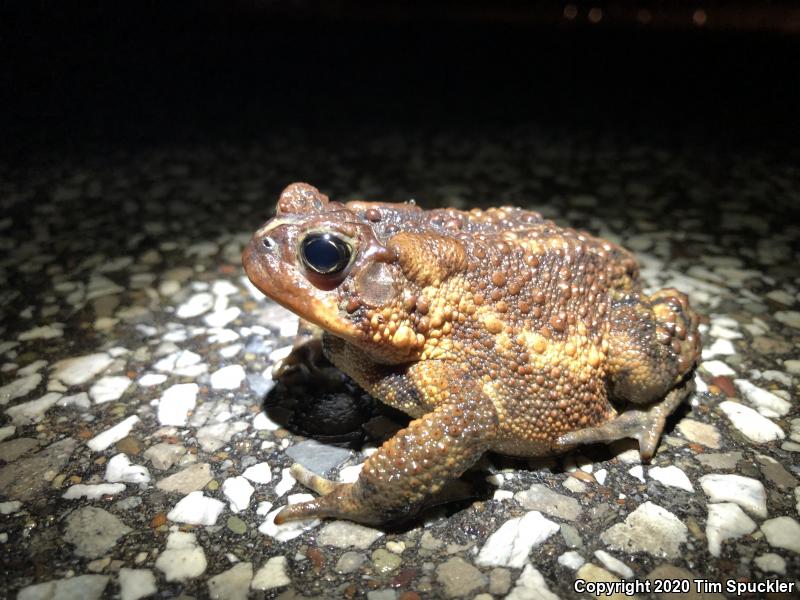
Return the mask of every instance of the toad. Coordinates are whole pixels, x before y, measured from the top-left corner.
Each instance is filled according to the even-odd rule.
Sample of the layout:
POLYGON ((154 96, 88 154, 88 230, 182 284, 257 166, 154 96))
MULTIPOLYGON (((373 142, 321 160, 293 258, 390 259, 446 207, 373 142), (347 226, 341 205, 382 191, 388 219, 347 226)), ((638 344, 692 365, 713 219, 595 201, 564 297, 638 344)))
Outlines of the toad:
POLYGON ((256 232, 242 258, 247 275, 260 291, 298 315, 318 331, 295 353, 308 359, 310 343, 374 397, 414 418, 367 459, 356 483, 336 483, 295 464, 292 471, 298 481, 320 494, 315 499, 285 507, 275 521, 331 516, 375 525, 412 515, 449 480, 458 477, 488 450, 522 458, 562 453, 583 444, 635 438, 643 460, 649 460, 655 452, 667 418, 694 388, 692 374, 700 349, 697 316, 682 293, 668 287, 649 295, 641 290, 635 256, 615 244, 572 229, 559 227, 536 212, 511 207, 465 210, 448 209, 424 210, 414 203, 334 202, 307 183, 294 183, 281 192, 275 216, 256 232))

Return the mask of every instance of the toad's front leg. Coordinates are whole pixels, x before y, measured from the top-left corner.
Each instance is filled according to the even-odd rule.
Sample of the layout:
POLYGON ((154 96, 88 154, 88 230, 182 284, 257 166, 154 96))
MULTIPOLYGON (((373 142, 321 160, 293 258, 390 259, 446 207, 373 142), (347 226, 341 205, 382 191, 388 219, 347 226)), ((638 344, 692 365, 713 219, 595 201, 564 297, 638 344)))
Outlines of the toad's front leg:
POLYGON ((458 477, 468 468, 492 445, 498 429, 498 420, 494 405, 489 398, 475 389, 467 386, 433 411, 414 421, 386 442, 367 460, 357 482, 350 484, 321 484, 327 480, 309 481, 310 487, 327 493, 313 500, 288 506, 277 515, 275 522, 279 524, 289 520, 319 517, 334 517, 365 523, 378 524, 413 515, 430 495, 437 493, 448 480, 458 477))

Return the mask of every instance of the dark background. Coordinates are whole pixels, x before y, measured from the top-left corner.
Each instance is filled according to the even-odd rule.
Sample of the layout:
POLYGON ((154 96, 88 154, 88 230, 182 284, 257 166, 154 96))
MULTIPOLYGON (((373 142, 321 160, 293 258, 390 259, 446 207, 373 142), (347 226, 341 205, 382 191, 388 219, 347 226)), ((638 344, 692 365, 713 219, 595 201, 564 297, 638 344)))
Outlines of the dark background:
POLYGON ((442 130, 511 132, 528 125, 573 137, 583 132, 663 143, 747 148, 773 148, 778 156, 791 156, 796 145, 800 92, 800 13, 789 3, 671 2, 611 3, 435 2, 416 5, 343 2, 219 2, 135 3, 3 3, 0 13, 3 155, 13 162, 56 153, 103 153, 115 148, 191 142, 258 141, 287 130, 306 137, 308 144, 360 134, 442 130), (602 10, 599 22, 589 21, 591 6, 602 10))

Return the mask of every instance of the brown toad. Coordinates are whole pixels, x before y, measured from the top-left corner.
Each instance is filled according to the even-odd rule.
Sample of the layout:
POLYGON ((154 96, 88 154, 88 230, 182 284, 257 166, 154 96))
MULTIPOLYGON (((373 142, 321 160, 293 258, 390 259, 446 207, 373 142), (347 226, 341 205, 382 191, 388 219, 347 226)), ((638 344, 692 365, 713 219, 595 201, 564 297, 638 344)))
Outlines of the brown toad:
POLYGON ((667 417, 693 389, 690 373, 699 353, 698 318, 681 292, 666 288, 649 296, 641 292, 636 259, 627 251, 611 243, 571 229, 561 228, 534 212, 508 207, 465 212, 453 209, 423 210, 412 203, 332 202, 312 186, 300 183, 288 186, 279 199, 276 215, 255 234, 242 259, 247 275, 262 292, 324 331, 320 339, 325 356, 375 397, 415 418, 368 459, 356 483, 336 484, 295 465, 294 472, 301 482, 323 495, 314 500, 286 507, 275 521, 330 516, 375 524, 411 514, 448 481, 459 476, 487 450, 525 458, 562 452, 581 444, 636 437, 643 460, 654 454, 667 417))

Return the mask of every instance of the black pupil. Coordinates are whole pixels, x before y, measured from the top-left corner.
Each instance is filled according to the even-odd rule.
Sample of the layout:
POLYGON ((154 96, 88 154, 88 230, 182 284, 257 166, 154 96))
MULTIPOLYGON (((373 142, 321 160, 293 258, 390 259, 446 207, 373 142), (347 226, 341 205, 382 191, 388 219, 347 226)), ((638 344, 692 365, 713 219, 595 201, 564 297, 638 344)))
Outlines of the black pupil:
POLYGON ((302 242, 302 257, 307 266, 320 274, 330 274, 339 272, 347 266, 350 258, 350 249, 346 243, 331 234, 311 234, 302 242))

